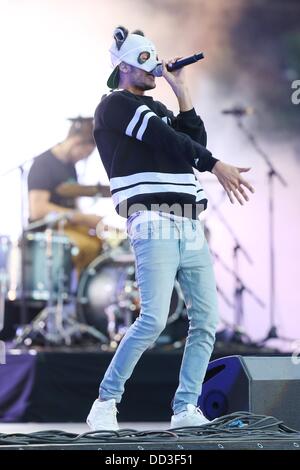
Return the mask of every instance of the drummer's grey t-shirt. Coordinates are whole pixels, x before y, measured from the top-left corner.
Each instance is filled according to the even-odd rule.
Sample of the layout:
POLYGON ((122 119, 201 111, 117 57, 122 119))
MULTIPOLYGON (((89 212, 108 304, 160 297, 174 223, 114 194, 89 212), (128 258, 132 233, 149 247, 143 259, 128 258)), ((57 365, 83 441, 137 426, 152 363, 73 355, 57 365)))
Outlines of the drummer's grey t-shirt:
POLYGON ((55 190, 60 184, 68 182, 73 183, 77 183, 77 176, 75 166, 73 163, 65 163, 54 156, 50 149, 35 158, 34 162, 29 172, 28 179, 28 191, 35 190, 46 190, 50 192, 50 202, 66 208, 75 209, 75 198, 69 198, 58 195, 55 190))

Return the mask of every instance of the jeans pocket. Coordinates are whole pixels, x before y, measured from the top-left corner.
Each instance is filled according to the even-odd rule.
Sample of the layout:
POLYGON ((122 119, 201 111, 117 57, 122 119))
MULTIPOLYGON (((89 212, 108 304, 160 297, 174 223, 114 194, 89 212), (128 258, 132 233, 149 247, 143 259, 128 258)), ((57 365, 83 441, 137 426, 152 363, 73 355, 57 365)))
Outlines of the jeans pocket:
POLYGON ((150 238, 151 238, 151 234, 152 230, 151 227, 151 223, 147 222, 143 222, 139 224, 138 224, 130 231, 129 236, 131 240, 131 241, 140 240, 146 240, 150 238))
POLYGON ((161 218, 160 220, 156 220, 152 222, 152 233, 153 239, 162 240, 171 240, 178 239, 179 237, 179 233, 175 223, 170 219, 166 218, 161 218))
POLYGON ((127 234, 130 235, 131 227, 133 222, 136 218, 140 216, 141 212, 142 211, 138 211, 134 213, 127 218, 126 226, 127 230, 127 234))

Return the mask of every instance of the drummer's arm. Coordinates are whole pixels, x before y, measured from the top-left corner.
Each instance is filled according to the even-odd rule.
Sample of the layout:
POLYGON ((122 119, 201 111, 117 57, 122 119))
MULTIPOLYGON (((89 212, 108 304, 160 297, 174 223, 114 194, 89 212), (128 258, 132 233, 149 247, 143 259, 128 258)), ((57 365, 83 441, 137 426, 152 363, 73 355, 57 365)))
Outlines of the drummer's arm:
POLYGON ((101 221, 101 217, 93 214, 83 214, 82 212, 54 204, 50 202, 50 192, 45 190, 29 190, 29 213, 31 221, 37 220, 43 218, 49 214, 54 212, 59 213, 64 213, 68 215, 68 219, 71 224, 82 225, 86 226, 90 228, 96 228, 97 224, 101 221))
POLYGON ((55 192, 61 196, 70 198, 83 197, 92 197, 96 196, 105 197, 110 197, 111 195, 109 186, 96 185, 90 186, 86 185, 82 185, 75 183, 63 183, 56 187, 55 192))

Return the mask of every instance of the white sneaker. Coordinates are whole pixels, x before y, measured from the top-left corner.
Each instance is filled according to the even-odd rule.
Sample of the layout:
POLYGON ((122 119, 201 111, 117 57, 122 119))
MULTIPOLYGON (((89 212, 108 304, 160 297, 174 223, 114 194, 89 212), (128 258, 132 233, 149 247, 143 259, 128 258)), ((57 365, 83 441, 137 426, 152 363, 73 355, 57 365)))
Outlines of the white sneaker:
POLYGON ((119 430, 116 414, 117 416, 117 412, 116 403, 115 399, 111 399, 106 401, 99 401, 97 398, 94 402, 88 416, 86 421, 92 431, 103 430, 119 430))
POLYGON ((200 409, 195 406, 189 403, 186 410, 172 416, 170 429, 175 428, 195 426, 195 427, 207 424, 210 422, 203 414, 200 409))

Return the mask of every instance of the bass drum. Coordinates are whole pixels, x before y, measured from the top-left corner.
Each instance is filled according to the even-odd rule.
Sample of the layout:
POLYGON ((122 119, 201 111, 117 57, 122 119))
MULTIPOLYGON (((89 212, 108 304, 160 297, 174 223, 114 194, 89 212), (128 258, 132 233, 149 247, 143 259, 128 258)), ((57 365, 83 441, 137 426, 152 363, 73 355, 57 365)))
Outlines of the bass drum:
MULTIPOLYGON (((140 313, 140 301, 138 287, 135 278, 135 259, 128 242, 126 240, 121 246, 99 256, 90 264, 79 280, 77 301, 79 318, 86 323, 96 328, 112 340, 120 340, 128 328, 134 321, 140 313)), ((175 281, 167 324, 171 324, 181 317, 184 309, 184 299, 178 282, 175 281)))

